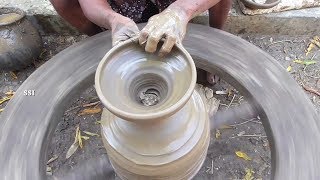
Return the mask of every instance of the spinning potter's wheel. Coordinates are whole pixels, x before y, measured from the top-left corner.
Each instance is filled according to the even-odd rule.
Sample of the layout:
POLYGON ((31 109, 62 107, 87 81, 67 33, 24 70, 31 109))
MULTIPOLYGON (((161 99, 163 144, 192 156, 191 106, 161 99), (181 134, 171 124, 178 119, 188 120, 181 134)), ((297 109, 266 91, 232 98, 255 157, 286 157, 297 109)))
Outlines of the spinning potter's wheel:
POLYGON ((175 46, 170 54, 164 58, 160 58, 155 54, 146 53, 138 43, 137 39, 133 39, 113 48, 107 53, 98 66, 95 79, 96 90, 101 101, 106 107, 102 114, 102 137, 112 165, 118 176, 124 179, 191 179, 201 167, 205 159, 210 139, 209 116, 199 93, 194 90, 196 81, 196 68, 191 57, 181 45, 175 46))
MULTIPOLYGON (((320 175, 318 168, 320 164, 319 150, 320 146, 320 121, 315 109, 303 91, 284 69, 268 54, 242 39, 231 34, 203 26, 190 24, 183 45, 191 55, 197 67, 216 74, 225 80, 238 90, 243 95, 252 100, 252 107, 259 114, 271 145, 272 171, 271 178, 279 180, 288 179, 319 179, 320 175)), ((0 170, 1 178, 5 180, 41 180, 50 178, 45 175, 45 168, 48 144, 59 121, 69 102, 80 92, 94 83, 94 74, 101 59, 111 49, 110 32, 104 32, 74 45, 59 53, 33 73, 20 87, 1 115, 0 128, 0 170), (38 92, 37 96, 29 97, 23 96, 23 91, 27 89, 33 89, 38 92)), ((61 179, 106 179, 106 169, 111 170, 107 157, 100 157, 87 163, 83 162, 84 167, 76 168, 61 179)))

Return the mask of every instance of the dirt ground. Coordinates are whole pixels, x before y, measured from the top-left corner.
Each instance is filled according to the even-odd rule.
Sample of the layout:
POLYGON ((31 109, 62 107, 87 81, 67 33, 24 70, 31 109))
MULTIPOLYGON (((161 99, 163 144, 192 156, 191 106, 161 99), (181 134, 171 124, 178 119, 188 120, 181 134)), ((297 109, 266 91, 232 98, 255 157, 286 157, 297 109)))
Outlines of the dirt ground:
MULTIPOLYGON (((195 179, 243 179, 247 173, 246 169, 252 170, 254 179, 269 179, 271 170, 269 145, 262 125, 258 118, 240 124, 236 124, 211 132, 211 142, 205 162, 195 179), (247 160, 237 157, 235 151, 240 151, 246 153, 252 160, 247 160)), ((86 135, 91 138, 84 141, 84 147, 79 149, 68 159, 65 158, 69 148, 74 141, 76 126, 79 126, 81 132, 86 131, 99 134, 100 130, 99 119, 100 121, 100 113, 89 115, 79 115, 85 108, 102 107, 96 94, 93 86, 86 90, 67 108, 65 113, 55 131, 48 154, 48 160, 54 157, 58 157, 47 165, 52 169, 53 174, 67 171, 71 168, 87 159, 106 153, 100 137, 86 135), (95 105, 89 106, 92 102, 95 105)), ((313 37, 303 36, 296 37, 280 36, 242 35, 240 36, 266 51, 276 59, 286 69, 290 66, 292 70, 290 72, 301 86, 310 87, 319 91, 320 87, 320 57, 319 48, 315 48, 306 58, 305 50, 308 46, 309 40, 313 37), (297 60, 313 60, 319 63, 306 66, 295 62, 297 60)), ((38 67, 54 55, 72 44, 87 37, 85 36, 51 36, 43 36, 43 52, 39 58, 31 66, 24 70, 19 72, 13 72, 17 77, 9 72, 0 71, 0 97, 3 97, 5 92, 11 90, 16 91, 26 78, 38 67)), ((238 105, 243 98, 236 90, 232 90, 229 95, 215 95, 215 97, 221 100, 220 108, 238 105)), ((318 111, 320 111, 320 97, 312 93, 306 91, 310 99, 314 104, 318 111)), ((230 86, 222 81, 222 82, 212 87, 215 90, 224 91, 232 89, 230 86)), ((0 104, 0 109, 5 108, 6 103, 0 104)))

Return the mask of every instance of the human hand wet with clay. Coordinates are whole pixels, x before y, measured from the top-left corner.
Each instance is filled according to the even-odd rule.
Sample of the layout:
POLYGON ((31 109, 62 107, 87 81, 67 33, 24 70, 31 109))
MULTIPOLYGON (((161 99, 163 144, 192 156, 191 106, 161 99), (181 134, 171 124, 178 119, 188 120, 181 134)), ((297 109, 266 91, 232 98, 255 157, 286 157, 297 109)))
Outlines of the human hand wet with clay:
POLYGON ((159 56, 164 56, 170 52, 175 43, 181 43, 185 35, 188 21, 187 15, 177 6, 168 7, 168 8, 159 14, 153 16, 149 19, 147 24, 142 30, 139 37, 139 42, 141 45, 145 45, 145 51, 148 52, 153 53, 157 50, 157 46, 160 40, 164 37, 164 42, 159 52, 159 56))
POLYGON ((112 38, 112 45, 114 46, 120 43, 121 42, 136 36, 138 36, 139 32, 139 30, 135 22, 129 18, 119 15, 118 17, 113 20, 111 24, 112 38))
POLYGON ((212 1, 204 0, 178 0, 173 3, 166 9, 162 12, 158 14, 151 17, 148 21, 147 25, 142 29, 139 37, 139 41, 140 45, 144 45, 147 52, 154 53, 157 49, 158 44, 161 39, 164 38, 164 42, 162 46, 159 51, 159 56, 164 56, 170 52, 175 43, 181 43, 186 33, 187 25, 190 20, 194 17, 198 15, 211 7, 221 0, 210 0, 212 1))

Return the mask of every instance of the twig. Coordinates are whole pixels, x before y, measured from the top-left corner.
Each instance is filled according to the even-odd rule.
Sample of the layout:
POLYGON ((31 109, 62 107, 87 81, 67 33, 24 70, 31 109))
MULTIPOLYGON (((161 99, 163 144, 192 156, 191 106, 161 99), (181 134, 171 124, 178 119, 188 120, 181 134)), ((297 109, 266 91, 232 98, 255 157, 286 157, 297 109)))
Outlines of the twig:
POLYGON ((253 123, 262 124, 262 122, 258 121, 252 121, 253 123))
MULTIPOLYGON (((245 124, 249 122, 251 122, 257 119, 258 118, 253 118, 251 119, 250 119, 244 122, 230 125, 228 126, 234 127, 245 124)), ((246 120, 247 119, 241 118, 242 119, 246 120)))
MULTIPOLYGON (((227 107, 229 106, 229 104, 220 103, 219 105, 227 107)), ((238 105, 238 103, 232 103, 231 105, 238 105)))
POLYGON ((69 112, 81 107, 82 106, 76 106, 74 107, 73 107, 65 111, 65 113, 69 112))
POLYGON ((302 86, 305 90, 309 92, 317 95, 320 96, 320 92, 315 89, 314 89, 310 87, 308 87, 303 84, 302 85, 302 86))
POLYGON ((232 99, 228 106, 227 105, 227 109, 229 109, 234 100, 236 95, 234 94, 232 99))
POLYGON ((280 43, 287 42, 293 43, 293 41, 291 40, 284 40, 280 41, 277 41, 273 42, 268 45, 267 44, 267 48, 272 45, 280 43))
POLYGON ((88 104, 80 105, 79 105, 71 108, 65 111, 65 113, 69 112, 81 107, 88 107, 97 105, 101 102, 99 101, 91 103, 88 104))
POLYGON ((94 106, 100 103, 100 101, 96 101, 98 102, 95 102, 83 105, 82 107, 87 107, 94 106))
POLYGON ((267 136, 264 136, 260 134, 245 134, 243 135, 239 135, 230 137, 230 138, 243 137, 256 137, 263 138, 267 138, 267 136))

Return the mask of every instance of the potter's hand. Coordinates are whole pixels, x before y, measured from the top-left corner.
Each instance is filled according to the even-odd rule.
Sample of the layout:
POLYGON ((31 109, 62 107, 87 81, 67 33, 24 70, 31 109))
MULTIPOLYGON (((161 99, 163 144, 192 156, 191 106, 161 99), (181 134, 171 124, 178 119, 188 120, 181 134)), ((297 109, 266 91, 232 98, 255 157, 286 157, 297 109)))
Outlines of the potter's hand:
POLYGON ((112 45, 114 46, 120 43, 121 42, 131 38, 135 36, 138 36, 139 32, 139 30, 135 22, 130 19, 119 14, 119 15, 115 17, 111 25, 112 35, 112 45))
POLYGON ((175 43, 181 43, 185 35, 188 21, 186 14, 177 7, 169 7, 159 14, 152 16, 149 20, 147 24, 142 30, 140 34, 139 41, 141 45, 145 44, 145 51, 152 53, 156 51, 159 42, 161 38, 164 38, 165 40, 159 52, 159 55, 162 56, 170 52, 175 43))

